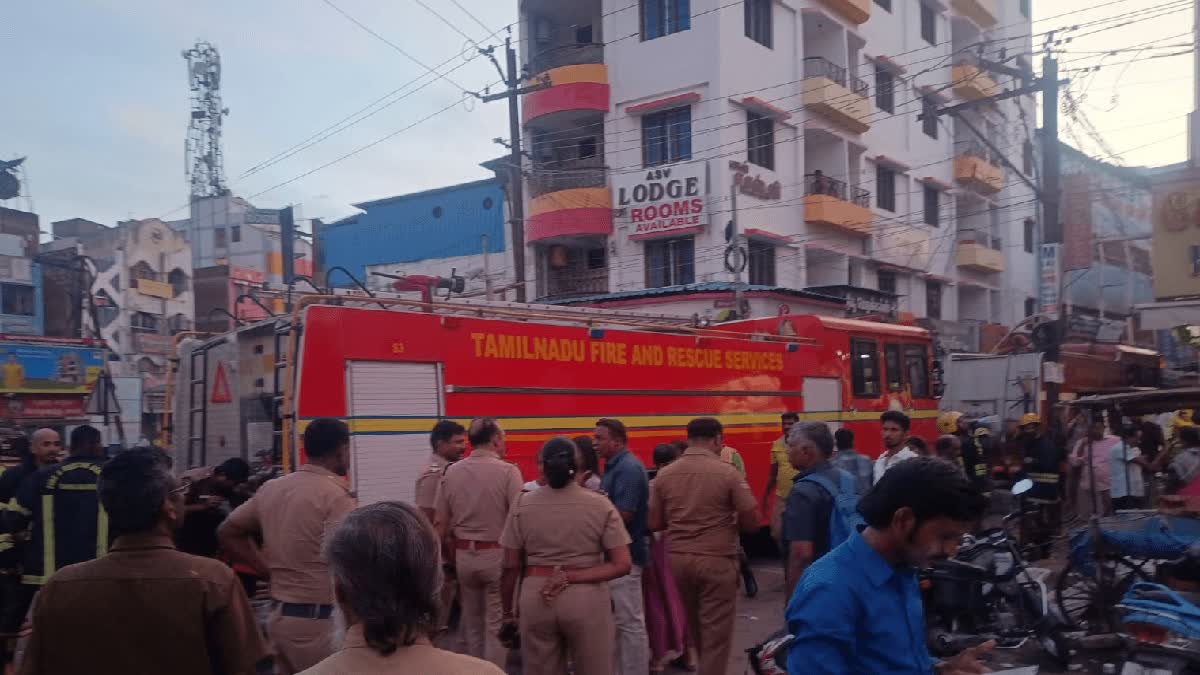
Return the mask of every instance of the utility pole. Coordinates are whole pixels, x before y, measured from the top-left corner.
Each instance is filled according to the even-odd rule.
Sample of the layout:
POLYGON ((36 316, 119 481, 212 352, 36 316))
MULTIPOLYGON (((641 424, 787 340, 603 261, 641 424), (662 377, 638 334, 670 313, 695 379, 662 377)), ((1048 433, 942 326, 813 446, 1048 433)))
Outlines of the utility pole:
POLYGON ((519 113, 518 97, 531 92, 547 88, 549 84, 547 80, 522 88, 523 70, 517 67, 517 52, 512 48, 511 35, 505 39, 506 69, 502 71, 494 55, 495 47, 479 48, 479 52, 488 57, 499 72, 507 88, 501 93, 478 96, 482 101, 487 102, 503 99, 508 99, 510 135, 510 182, 507 196, 510 203, 512 242, 517 302, 526 302, 526 284, 524 202, 521 142, 521 121, 519 113))
MULTIPOLYGON (((1054 371, 1055 376, 1063 374, 1060 359, 1062 341, 1066 331, 1067 318, 1064 305, 1062 260, 1063 228, 1060 215, 1061 193, 1061 161, 1059 137, 1059 94, 1058 63, 1052 51, 1054 36, 1052 32, 1047 35, 1042 77, 1043 107, 1043 165, 1042 169, 1043 187, 1041 197, 1043 220, 1044 244, 1051 246, 1055 259, 1057 288, 1055 292, 1057 307, 1054 325, 1044 359, 1046 368, 1054 371)), ((1047 422, 1053 422, 1061 391, 1060 377, 1054 377, 1045 382, 1047 406, 1044 416, 1047 422)))
POLYGON ((741 256, 741 237, 738 222, 737 195, 741 184, 735 179, 731 186, 731 208, 729 240, 729 245, 727 259, 734 275, 734 293, 735 309, 738 319, 748 318, 748 312, 744 312, 743 307, 745 301, 742 280, 742 272, 747 261, 741 256))
POLYGON ((490 267, 489 242, 488 234, 481 234, 481 240, 483 255, 483 271, 485 287, 485 296, 488 301, 493 300, 493 286, 490 267))
MULTIPOLYGON (((1060 361, 1061 343, 1066 331, 1066 317, 1061 252, 1063 241, 1063 230, 1060 213, 1061 193, 1061 160, 1059 140, 1059 88, 1068 82, 1059 80, 1058 63, 1053 54, 1054 32, 1047 34, 1042 76, 1038 81, 1029 82, 1031 73, 980 57, 978 67, 990 72, 1013 76, 1025 82, 1024 86, 992 96, 937 109, 927 114, 951 115, 991 150, 999 161, 1030 186, 1042 204, 1043 240, 1038 262, 1041 279, 1046 280, 1048 262, 1053 264, 1054 303, 1055 307, 1045 350, 1043 378, 1046 394, 1045 420, 1052 423, 1061 391, 1061 383, 1045 377, 1051 370, 1056 377, 1062 374, 1060 361), (1042 183, 1039 187, 1006 157, 991 139, 963 116, 962 112, 1011 98, 1038 92, 1043 93, 1043 150, 1042 183)), ((927 113, 921 113, 917 118, 922 121, 927 113)))

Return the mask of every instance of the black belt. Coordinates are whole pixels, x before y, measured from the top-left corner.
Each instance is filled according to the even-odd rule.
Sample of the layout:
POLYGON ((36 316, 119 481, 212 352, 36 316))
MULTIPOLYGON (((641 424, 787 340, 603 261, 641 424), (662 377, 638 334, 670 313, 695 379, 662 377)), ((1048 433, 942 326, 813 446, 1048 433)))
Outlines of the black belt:
POLYGON ((328 619, 332 614, 333 606, 324 604, 307 604, 279 602, 280 615, 288 617, 316 619, 328 619))

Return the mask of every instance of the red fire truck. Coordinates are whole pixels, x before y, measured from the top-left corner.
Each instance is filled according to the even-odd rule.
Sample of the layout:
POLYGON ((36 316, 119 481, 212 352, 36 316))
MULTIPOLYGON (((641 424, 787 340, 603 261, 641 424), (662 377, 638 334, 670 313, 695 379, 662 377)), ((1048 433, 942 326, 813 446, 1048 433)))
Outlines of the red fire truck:
POLYGON ((287 356, 281 362, 283 463, 293 465, 301 431, 313 418, 329 416, 345 419, 352 429, 352 479, 362 504, 384 499, 412 500, 415 478, 427 467, 429 430, 439 418, 497 417, 507 434, 508 455, 529 479, 536 474, 535 452, 550 436, 588 434, 599 417, 619 417, 630 430, 630 446, 647 465, 654 445, 682 438, 687 421, 698 416, 717 416, 726 426, 725 442, 743 454, 749 482, 757 492, 766 481, 771 443, 780 436, 779 415, 786 411, 853 429, 860 451, 878 455, 880 444, 878 416, 887 409, 903 410, 914 419, 913 433, 932 439, 937 409, 930 386, 930 335, 916 327, 824 317, 788 315, 701 327, 692 322, 604 310, 462 301, 429 303, 395 300, 347 303, 345 299, 310 297, 301 301, 286 329, 287 356))

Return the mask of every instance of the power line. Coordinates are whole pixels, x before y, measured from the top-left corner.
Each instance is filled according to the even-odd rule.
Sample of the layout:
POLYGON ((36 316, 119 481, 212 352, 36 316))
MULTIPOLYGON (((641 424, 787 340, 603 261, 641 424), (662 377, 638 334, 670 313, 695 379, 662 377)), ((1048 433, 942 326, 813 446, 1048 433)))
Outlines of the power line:
MULTIPOLYGON (((470 11, 459 2, 459 0, 451 0, 452 3, 461 11, 469 17, 486 32, 489 31, 488 27, 470 11)), ((495 35, 495 33, 491 33, 487 39, 491 39, 491 37, 495 35)))
POLYGON ((352 23, 367 33, 396 51, 414 63, 428 71, 433 75, 444 80, 464 93, 469 94, 474 93, 469 91, 444 74, 439 72, 411 54, 401 47, 363 23, 330 0, 321 0, 326 4, 352 23))
POLYGON ((443 23, 449 27, 469 42, 474 46, 478 47, 479 43, 474 40, 455 24, 446 19, 445 17, 428 5, 422 0, 412 0, 437 18, 443 23))

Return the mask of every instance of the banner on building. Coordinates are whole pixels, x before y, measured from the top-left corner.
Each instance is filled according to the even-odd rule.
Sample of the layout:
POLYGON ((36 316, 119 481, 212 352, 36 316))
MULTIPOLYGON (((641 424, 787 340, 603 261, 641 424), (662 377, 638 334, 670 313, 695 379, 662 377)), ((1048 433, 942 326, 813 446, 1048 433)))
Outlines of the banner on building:
POLYGON ((135 345, 138 353, 148 354, 165 355, 172 351, 173 338, 171 336, 148 333, 135 333, 135 345))
POLYGON ((170 299, 175 296, 171 284, 147 279, 140 278, 136 280, 136 287, 139 293, 157 298, 170 299))
POLYGON ((42 397, 22 396, 15 396, 7 399, 4 409, 5 417, 16 419, 45 419, 62 420, 74 418, 81 419, 86 417, 85 405, 86 397, 82 396, 46 396, 42 397))
POLYGON ((637 239, 670 232, 695 231, 708 223, 707 196, 707 163, 696 162, 613 175, 614 208, 617 212, 616 224, 629 226, 629 238, 637 239))
POLYGON ((1051 319, 1059 318, 1062 270, 1061 261, 1061 244, 1042 244, 1040 249, 1039 262, 1039 313, 1051 319))
POLYGON ((1062 216, 1063 228, 1062 270, 1089 269, 1094 263, 1093 249, 1093 209, 1090 177, 1084 174, 1070 174, 1063 177, 1063 200, 1062 216))
POLYGON ((44 346, 0 341, 0 393, 83 394, 90 393, 103 367, 104 350, 77 346, 44 346))

